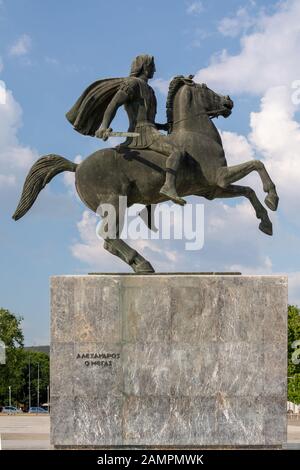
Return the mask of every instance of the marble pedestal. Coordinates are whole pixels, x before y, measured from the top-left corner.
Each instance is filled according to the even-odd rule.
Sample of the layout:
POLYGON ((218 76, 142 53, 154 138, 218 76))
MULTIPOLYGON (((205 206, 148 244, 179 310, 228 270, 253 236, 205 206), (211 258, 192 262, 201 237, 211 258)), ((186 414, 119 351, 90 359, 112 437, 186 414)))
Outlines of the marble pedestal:
POLYGON ((56 446, 118 446, 152 446, 156 447, 205 446, 280 446, 286 443, 287 318, 287 278, 282 276, 203 275, 186 273, 159 275, 114 275, 59 276, 51 278, 51 442, 56 446))

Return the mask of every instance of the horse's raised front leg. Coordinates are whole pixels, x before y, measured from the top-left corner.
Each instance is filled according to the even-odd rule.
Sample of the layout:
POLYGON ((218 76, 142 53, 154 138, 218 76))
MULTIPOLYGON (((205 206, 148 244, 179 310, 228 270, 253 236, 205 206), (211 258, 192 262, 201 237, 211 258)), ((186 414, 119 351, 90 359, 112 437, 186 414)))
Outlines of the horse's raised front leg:
POLYGON ((257 160, 252 160, 247 162, 237 165, 226 167, 222 167, 218 169, 217 178, 217 184, 223 188, 225 188, 229 185, 241 179, 246 176, 253 171, 257 171, 261 179, 263 186, 264 192, 268 193, 265 199, 265 202, 268 208, 274 211, 276 210, 278 206, 279 198, 277 194, 275 185, 271 179, 264 165, 261 161, 257 160))
POLYGON ((226 188, 218 188, 215 194, 215 198, 229 198, 243 196, 249 200, 255 211, 257 218, 261 220, 259 227, 261 231, 269 235, 273 235, 272 224, 269 218, 267 211, 263 206, 257 197, 255 192, 252 188, 245 186, 234 185, 230 185, 226 188))
POLYGON ((100 216, 104 217, 101 223, 99 234, 104 240, 104 244, 103 247, 112 254, 118 257, 130 266, 135 272, 140 274, 153 273, 154 271, 152 265, 135 250, 128 245, 125 241, 119 238, 122 231, 125 213, 120 214, 119 201, 115 200, 114 202, 110 201, 110 207, 112 207, 114 212, 110 220, 110 224, 114 224, 114 229, 108 226, 108 216, 107 211, 109 208, 106 204, 99 207, 97 212, 100 216), (112 236, 112 232, 114 232, 114 236, 112 236))

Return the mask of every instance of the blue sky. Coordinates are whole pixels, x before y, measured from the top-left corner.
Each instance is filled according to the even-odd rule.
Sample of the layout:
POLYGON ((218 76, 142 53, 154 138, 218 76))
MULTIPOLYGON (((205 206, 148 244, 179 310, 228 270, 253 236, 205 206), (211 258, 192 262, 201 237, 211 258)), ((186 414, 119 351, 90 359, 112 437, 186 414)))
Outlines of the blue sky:
MULTIPOLYGON (((27 344, 47 343, 49 339, 49 275, 86 273, 92 271, 127 271, 127 267, 104 252, 94 230, 96 219, 79 201, 74 192, 72 176, 60 175, 41 194, 33 209, 17 223, 11 220, 27 170, 39 156, 53 152, 73 160, 80 154, 83 158, 104 145, 101 141, 76 134, 65 118, 66 112, 88 84, 99 78, 127 75, 133 58, 141 52, 155 55, 157 72, 153 83, 158 99, 158 121, 165 121, 165 94, 170 77, 179 74, 195 74, 198 81, 206 83, 216 91, 231 95, 236 105, 231 118, 217 120, 230 165, 254 158, 262 158, 278 187, 281 200, 278 214, 270 213, 274 228, 274 238, 269 238, 258 231, 257 221, 246 201, 238 200, 205 202, 205 246, 198 254, 183 251, 184 242, 162 241, 140 244, 144 255, 150 259, 157 270, 220 271, 235 269, 254 274, 290 273, 290 301, 300 303, 299 197, 300 157, 300 135, 298 119, 299 105, 291 102, 292 82, 300 78, 298 59, 298 38, 300 31, 300 9, 296 2, 217 0, 189 1, 179 0, 151 1, 49 0, 1 0, 0 5, 0 85, 7 90, 7 102, 0 106, 0 250, 1 267, 0 305, 24 316, 24 327, 27 344)), ((256 175, 246 179, 262 199, 261 185, 256 175)), ((124 113, 120 112, 114 124, 114 129, 125 129, 127 124, 124 113)))

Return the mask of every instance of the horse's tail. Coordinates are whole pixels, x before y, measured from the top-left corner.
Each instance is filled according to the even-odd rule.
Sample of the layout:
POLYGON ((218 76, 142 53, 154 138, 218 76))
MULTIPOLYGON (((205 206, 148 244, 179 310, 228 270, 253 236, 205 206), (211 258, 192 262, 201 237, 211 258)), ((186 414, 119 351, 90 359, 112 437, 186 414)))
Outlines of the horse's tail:
POLYGON ((54 176, 64 171, 68 171, 75 172, 78 165, 58 155, 53 154, 49 154, 37 160, 31 168, 26 178, 23 188, 22 195, 16 210, 12 218, 17 220, 24 216, 27 211, 31 208, 41 190, 51 181, 54 176))

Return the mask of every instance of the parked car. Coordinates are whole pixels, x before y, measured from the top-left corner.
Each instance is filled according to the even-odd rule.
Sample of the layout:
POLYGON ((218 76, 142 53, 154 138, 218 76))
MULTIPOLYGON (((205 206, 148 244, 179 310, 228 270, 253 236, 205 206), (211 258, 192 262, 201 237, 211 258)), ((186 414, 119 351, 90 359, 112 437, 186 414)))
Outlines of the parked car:
POLYGON ((13 406, 3 406, 2 409, 2 413, 10 413, 8 414, 22 413, 22 410, 13 406))
POLYGON ((28 411, 28 413, 48 413, 48 411, 41 407, 30 407, 28 411))

